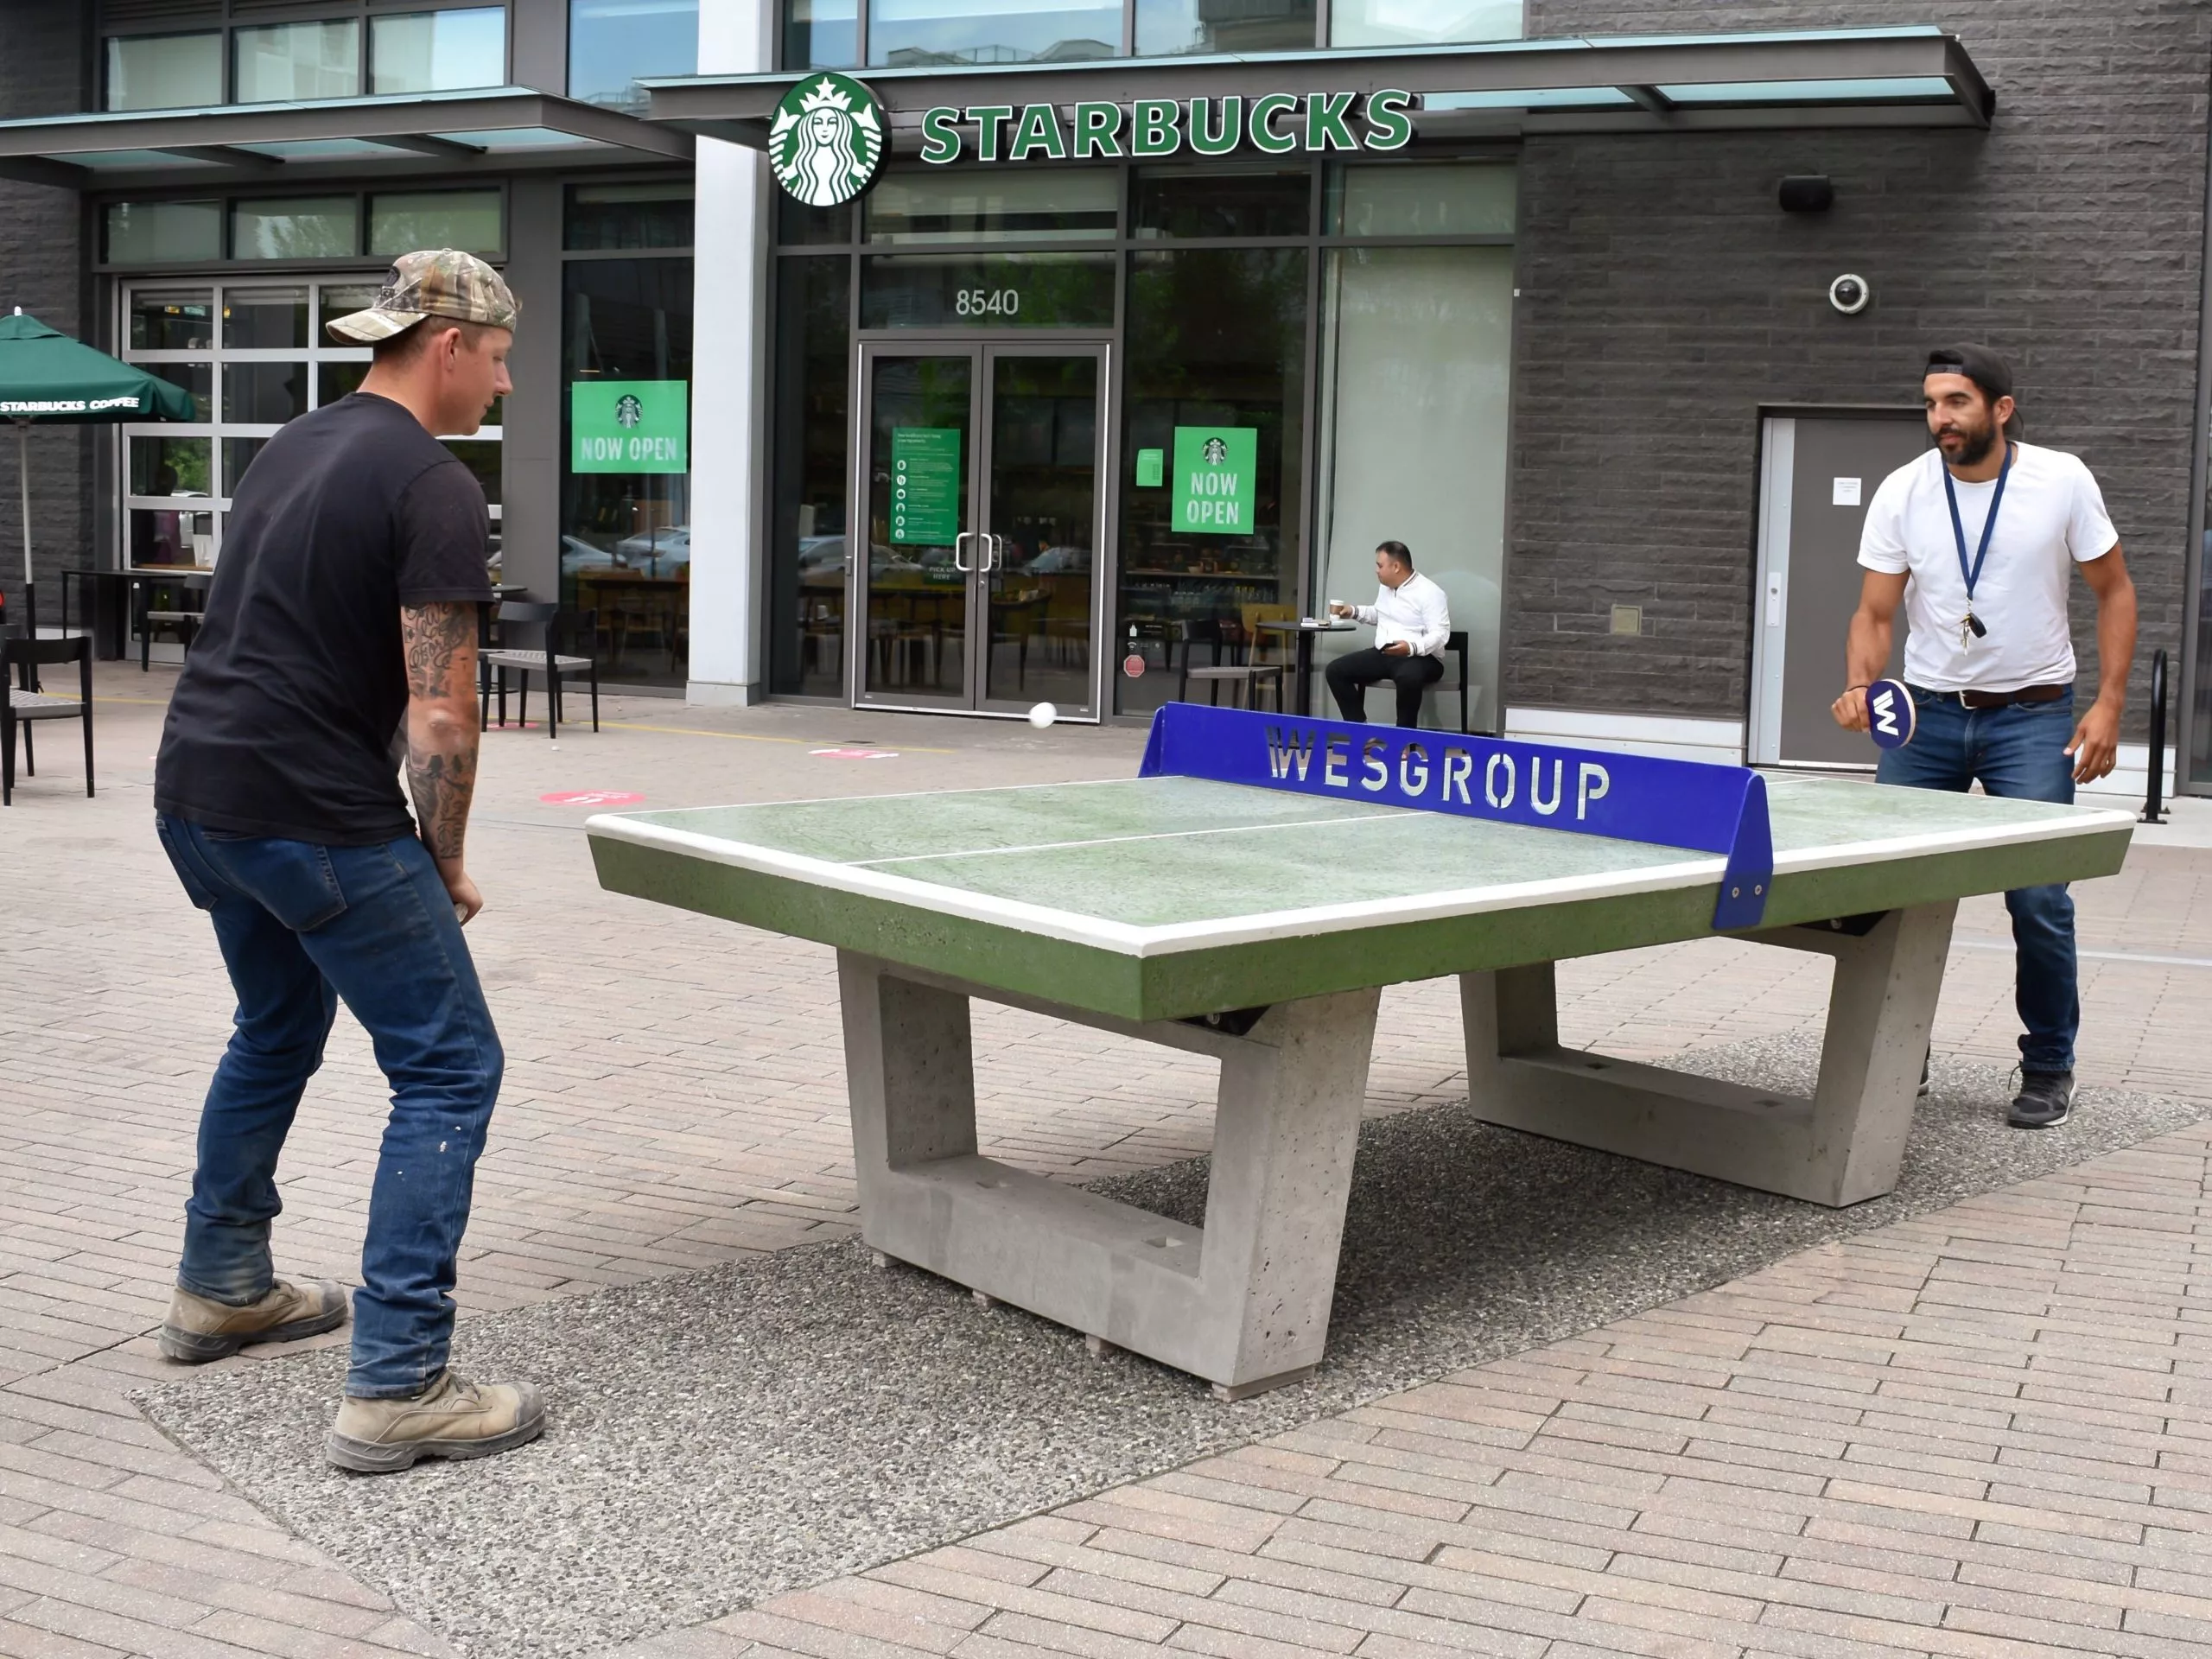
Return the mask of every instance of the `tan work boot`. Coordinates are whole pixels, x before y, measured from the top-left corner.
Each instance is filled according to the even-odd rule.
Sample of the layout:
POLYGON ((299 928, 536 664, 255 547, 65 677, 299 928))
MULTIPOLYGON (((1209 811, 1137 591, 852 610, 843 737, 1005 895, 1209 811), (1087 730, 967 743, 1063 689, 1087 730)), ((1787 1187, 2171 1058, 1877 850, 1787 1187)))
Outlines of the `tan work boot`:
POLYGON ((467 1459, 495 1454, 525 1444, 542 1433, 545 1412, 535 1386, 528 1382, 476 1384, 457 1376, 448 1367, 422 1395, 396 1398, 346 1398, 327 1439, 327 1456, 335 1465, 364 1473, 407 1469, 423 1456, 467 1459))
POLYGON ((345 1290, 334 1282, 317 1281, 297 1284, 278 1279, 267 1294, 251 1304, 238 1306, 213 1300, 176 1287, 157 1343, 163 1356, 177 1363, 196 1364, 227 1357, 246 1344, 290 1341, 334 1330, 346 1320, 350 1306, 345 1290))

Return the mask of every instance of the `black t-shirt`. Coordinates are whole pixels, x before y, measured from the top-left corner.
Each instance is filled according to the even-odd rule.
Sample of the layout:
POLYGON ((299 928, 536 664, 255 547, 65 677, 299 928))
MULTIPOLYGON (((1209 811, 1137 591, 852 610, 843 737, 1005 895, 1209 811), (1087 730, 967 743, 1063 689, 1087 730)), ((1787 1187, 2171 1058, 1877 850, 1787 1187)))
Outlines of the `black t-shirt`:
POLYGON ((483 492, 471 472, 397 402, 359 392, 291 422, 267 442, 236 488, 206 614, 169 703, 156 772, 156 810, 221 831, 358 847, 413 834, 392 749, 407 708, 400 607, 493 599, 486 568, 489 520, 483 492))

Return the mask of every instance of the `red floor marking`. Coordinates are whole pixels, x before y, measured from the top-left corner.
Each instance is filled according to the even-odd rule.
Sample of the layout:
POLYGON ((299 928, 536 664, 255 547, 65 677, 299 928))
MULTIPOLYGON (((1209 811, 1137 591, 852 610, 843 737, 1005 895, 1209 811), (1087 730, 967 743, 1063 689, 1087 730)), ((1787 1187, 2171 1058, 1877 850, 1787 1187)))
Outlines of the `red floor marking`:
POLYGON ((645 798, 642 794, 619 791, 559 791, 540 795, 541 804, 558 805, 593 806, 627 806, 642 803, 645 798))
POLYGON ((876 760, 899 758, 896 753, 867 748, 844 747, 826 747, 810 750, 810 753, 814 756, 837 759, 876 760))

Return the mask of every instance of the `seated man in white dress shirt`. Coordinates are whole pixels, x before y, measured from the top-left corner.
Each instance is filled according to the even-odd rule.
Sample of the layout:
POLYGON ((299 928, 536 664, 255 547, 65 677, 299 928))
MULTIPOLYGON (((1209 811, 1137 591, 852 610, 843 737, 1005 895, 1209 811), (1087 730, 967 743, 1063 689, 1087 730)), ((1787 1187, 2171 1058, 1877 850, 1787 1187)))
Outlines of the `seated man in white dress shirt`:
POLYGON ((1349 616, 1377 630, 1375 646, 1333 659, 1326 668, 1326 679, 1344 720, 1364 721, 1364 687, 1390 681, 1396 692, 1396 724, 1402 728, 1418 728, 1423 693, 1443 675, 1441 656, 1450 634, 1447 598, 1440 585, 1414 571, 1411 553, 1402 543, 1385 540, 1376 551, 1376 569, 1380 585, 1374 606, 1357 607, 1333 600, 1328 606, 1332 616, 1349 616))

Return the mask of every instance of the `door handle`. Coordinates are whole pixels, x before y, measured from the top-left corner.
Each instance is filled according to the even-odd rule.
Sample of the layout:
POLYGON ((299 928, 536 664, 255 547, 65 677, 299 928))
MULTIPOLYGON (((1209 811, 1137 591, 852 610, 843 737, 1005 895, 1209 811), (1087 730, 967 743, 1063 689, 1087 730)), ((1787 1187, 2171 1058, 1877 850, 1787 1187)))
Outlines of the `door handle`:
POLYGON ((987 575, 991 574, 998 569, 1002 560, 1004 537, 994 534, 985 533, 981 537, 982 559, 979 573, 987 575))
POLYGON ((961 550, 965 541, 971 536, 979 536, 980 532, 964 531, 957 532, 953 546, 953 562, 955 569, 963 574, 969 574, 972 568, 961 561, 961 550))

